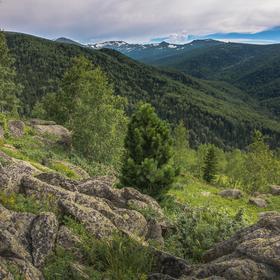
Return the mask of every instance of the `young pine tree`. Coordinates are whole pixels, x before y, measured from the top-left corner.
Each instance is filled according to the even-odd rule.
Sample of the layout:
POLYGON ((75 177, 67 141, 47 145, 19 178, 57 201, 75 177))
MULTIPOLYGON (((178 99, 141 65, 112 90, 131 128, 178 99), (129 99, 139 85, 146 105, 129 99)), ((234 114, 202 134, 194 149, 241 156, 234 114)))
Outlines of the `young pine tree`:
POLYGON ((203 174, 203 178, 206 182, 211 183, 214 179, 217 173, 218 161, 215 149, 212 145, 207 152, 204 163, 203 174))
POLYGON ((159 194, 161 190, 169 186, 172 182, 176 174, 174 167, 169 163, 172 156, 172 141, 167 123, 159 119, 153 107, 149 104, 142 104, 133 115, 128 126, 128 130, 125 142, 125 149, 126 149, 122 171, 121 182, 124 186, 131 186, 136 187, 140 190, 151 195, 155 195, 159 194))
POLYGON ((0 113, 12 113, 13 115, 17 115, 18 109, 20 106, 20 102, 17 96, 21 93, 21 86, 15 82, 16 73, 13 67, 14 60, 12 58, 9 53, 5 37, 4 32, 0 31, 0 113))

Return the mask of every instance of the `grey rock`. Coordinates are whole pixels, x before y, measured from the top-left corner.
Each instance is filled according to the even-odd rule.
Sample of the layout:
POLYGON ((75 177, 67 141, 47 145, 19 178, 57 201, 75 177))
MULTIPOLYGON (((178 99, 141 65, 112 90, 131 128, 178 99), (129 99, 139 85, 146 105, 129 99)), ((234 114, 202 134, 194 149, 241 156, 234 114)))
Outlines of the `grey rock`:
POLYGON ((178 278, 184 275, 189 275, 191 271, 191 266, 184 260, 174 256, 162 251, 155 249, 154 248, 153 256, 154 254, 154 259, 155 263, 153 268, 153 272, 161 274, 170 276, 176 278, 178 278))
POLYGON ((164 244, 163 234, 162 232, 162 228, 160 224, 154 219, 149 219, 147 227, 148 227, 148 231, 146 237, 147 240, 153 240, 160 244, 164 244))
MULTIPOLYGON (((41 272, 41 271, 36 268, 29 262, 21 259, 13 258, 5 259, 0 257, 0 263, 6 264, 7 268, 8 267, 12 266, 17 268, 17 269, 20 273, 20 278, 19 279, 30 280, 44 280, 44 278, 41 272)), ((18 279, 19 278, 13 278, 15 277, 11 278, 14 280, 18 279)))
POLYGON ((249 199, 249 203, 256 206, 260 208, 265 208, 267 207, 267 203, 265 199, 257 197, 252 197, 249 199))
POLYGON ((11 120, 9 121, 8 122, 8 128, 9 132, 13 137, 18 138, 23 136, 24 135, 25 123, 19 120, 11 120))
POLYGON ((71 216, 84 225, 90 233, 97 238, 101 238, 111 236, 118 231, 111 221, 97 211, 93 209, 65 200, 59 200, 59 206, 63 214, 71 216))
MULTIPOLYGON (((114 189, 108 186, 103 189, 98 185, 93 184, 92 180, 79 184, 77 182, 65 179, 58 175, 44 173, 39 175, 35 178, 26 176, 22 179, 21 190, 24 193, 30 195, 34 195, 41 198, 45 196, 47 199, 51 196, 55 199, 65 201, 68 206, 73 202, 75 207, 72 209, 83 209, 83 224, 87 220, 86 215, 90 215, 94 212, 97 218, 104 217, 105 225, 109 219, 111 225, 116 229, 130 235, 141 237, 141 238, 147 236, 147 222, 145 218, 140 212, 130 209, 120 207, 116 207, 116 205, 121 205, 125 207, 127 203, 122 196, 120 192, 121 190, 114 189), (41 180, 47 181, 48 183, 42 182, 41 180), (98 194, 96 197, 93 193, 98 194), (85 188, 80 187, 85 185, 85 188), (55 185, 48 184, 50 183, 55 184, 55 185)), ((88 220, 92 219, 88 216, 88 220)), ((150 235, 152 235, 150 228, 150 235)))
POLYGON ((19 160, 10 160, 12 161, 7 161, 7 164, 1 167, 0 165, 0 189, 1 191, 8 190, 18 192, 19 187, 22 177, 28 175, 32 175, 38 172, 38 170, 30 164, 27 162, 19 160))
POLYGON ((57 236, 57 245, 61 246, 61 247, 69 249, 77 247, 81 244, 81 242, 80 238, 73 234, 72 231, 65 226, 61 226, 59 229, 57 236))
POLYGON ((237 189, 228 189, 224 190, 219 193, 220 195, 221 196, 225 198, 238 199, 242 197, 243 195, 242 191, 241 191, 237 189))
POLYGON ((111 202, 109 203, 117 207, 125 207, 126 205, 126 201, 122 196, 122 195, 121 191, 112 187, 113 182, 110 180, 103 180, 102 178, 96 177, 81 183, 77 187, 77 191, 92 196, 96 196, 107 200, 111 202))
POLYGON ((45 262, 47 257, 51 254, 55 246, 55 242, 58 230, 58 222, 55 215, 52 213, 42 213, 36 217, 33 221, 32 226, 30 233, 31 239, 31 249, 33 261, 34 266, 39 268, 43 266, 45 262))
POLYGON ((60 125, 37 125, 37 124, 33 126, 36 131, 39 135, 50 135, 56 138, 59 143, 66 145, 71 145, 72 136, 70 131, 64 127, 60 125))
POLYGON ((30 261, 32 260, 28 252, 18 240, 7 230, 2 228, 2 230, 0 227, 0 256, 6 257, 9 258, 16 258, 25 260, 30 261))
POLYGON ((67 178, 58 173, 48 172, 50 173, 41 173, 34 177, 48 184, 61 187, 67 190, 72 191, 77 191, 78 182, 74 180, 67 179, 67 178))

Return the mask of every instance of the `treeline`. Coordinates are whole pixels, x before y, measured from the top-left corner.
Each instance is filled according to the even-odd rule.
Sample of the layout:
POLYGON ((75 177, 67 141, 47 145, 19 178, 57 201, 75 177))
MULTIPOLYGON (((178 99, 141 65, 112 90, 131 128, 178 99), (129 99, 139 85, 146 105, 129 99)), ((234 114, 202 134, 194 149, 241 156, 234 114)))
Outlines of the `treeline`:
POLYGON ((261 192, 268 192, 270 185, 279 184, 280 180, 280 156, 279 149, 271 150, 267 144, 268 138, 259 131, 256 130, 252 135, 252 140, 244 152, 238 149, 226 152, 219 148, 211 144, 204 144, 199 146, 197 150, 190 149, 188 141, 188 132, 182 122, 174 129, 174 142, 175 140, 174 158, 175 164, 180 167, 182 173, 187 172, 198 178, 207 182, 213 184, 226 188, 238 188, 243 190, 248 193, 261 192))
POLYGON ((229 149, 236 147, 243 149, 250 143, 250 136, 255 129, 261 130, 270 137, 270 145, 276 147, 280 138, 280 125, 262 112, 250 105, 250 101, 243 101, 243 93, 232 87, 204 82, 187 76, 181 73, 164 71, 138 63, 112 50, 95 51, 91 49, 67 44, 58 43, 22 34, 5 33, 11 53, 15 58, 15 64, 18 74, 18 81, 24 86, 20 98, 23 105, 22 113, 28 116, 32 114, 35 104, 50 92, 58 92, 63 75, 71 65, 71 58, 82 55, 90 61, 94 67, 99 67, 107 76, 109 83, 113 85, 114 94, 127 98, 126 114, 131 115, 139 101, 147 102, 152 104, 161 118, 170 122, 173 126, 183 119, 190 132, 190 145, 195 148, 204 143, 213 143, 223 149, 229 149))

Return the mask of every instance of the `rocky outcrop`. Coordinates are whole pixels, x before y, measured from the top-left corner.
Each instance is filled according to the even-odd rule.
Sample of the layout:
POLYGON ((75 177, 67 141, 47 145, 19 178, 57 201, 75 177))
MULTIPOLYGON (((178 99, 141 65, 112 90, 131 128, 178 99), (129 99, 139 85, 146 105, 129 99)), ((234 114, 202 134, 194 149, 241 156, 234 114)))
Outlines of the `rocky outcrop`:
MULTIPOLYGON (((11 265, 19 270, 22 276, 22 279, 39 280, 43 279, 42 274, 38 268, 38 264, 42 264, 51 251, 47 249, 53 245, 55 240, 49 237, 53 235, 53 233, 51 220, 43 218, 44 214, 38 216, 27 213, 18 213, 8 210, 0 205, 0 276, 1 272, 6 277, 12 277, 9 279, 14 279, 8 272, 11 265)), ((48 214, 54 218, 57 225, 57 221, 53 214, 48 214)))
POLYGON ((204 258, 207 263, 200 266, 193 267, 189 276, 196 277, 194 278, 181 278, 184 279, 210 279, 210 277, 223 277, 223 279, 232 280, 242 280, 253 279, 258 280, 271 279, 280 279, 280 213, 264 216, 258 223, 237 233, 230 239, 218 244, 212 249, 205 254, 204 258))
MULTIPOLYGON (((147 239, 163 243, 163 234, 168 226, 162 210, 157 202, 150 197, 132 188, 117 189, 113 187, 115 181, 113 177, 98 177, 78 181, 67 179, 57 173, 42 173, 23 161, 15 160, 0 152, 0 156, 7 162, 0 168, 0 179, 1 191, 9 191, 20 192, 25 195, 36 197, 41 200, 49 199, 54 207, 54 213, 48 213, 43 212, 39 214, 19 213, 7 209, 0 204, 0 279, 15 279, 8 270, 11 265, 19 269, 24 279, 33 280, 44 280, 41 271, 47 259, 58 245, 76 255, 78 260, 84 261, 80 250, 81 240, 70 229, 58 221, 55 213, 59 213, 59 216, 69 216, 83 224, 90 234, 98 238, 107 238, 118 232, 141 242, 145 246, 147 239)), ((257 280, 274 279, 280 279, 280 213, 274 212, 268 212, 260 215, 260 220, 257 224, 240 231, 231 238, 218 244, 204 255, 205 263, 198 265, 190 265, 186 261, 151 247, 154 257, 153 273, 149 275, 148 280, 164 279, 168 280, 181 279, 207 279, 242 280, 253 279, 257 280)), ((86 277, 83 265, 74 262, 69 268, 82 277, 86 277)))
POLYGON ((14 159, 8 156, 0 151, 0 157, 5 160, 6 164, 3 166, 0 165, 0 191, 7 190, 11 191, 15 191, 17 192, 23 176, 29 175, 31 176, 39 172, 39 170, 34 167, 29 163, 24 161, 14 159))

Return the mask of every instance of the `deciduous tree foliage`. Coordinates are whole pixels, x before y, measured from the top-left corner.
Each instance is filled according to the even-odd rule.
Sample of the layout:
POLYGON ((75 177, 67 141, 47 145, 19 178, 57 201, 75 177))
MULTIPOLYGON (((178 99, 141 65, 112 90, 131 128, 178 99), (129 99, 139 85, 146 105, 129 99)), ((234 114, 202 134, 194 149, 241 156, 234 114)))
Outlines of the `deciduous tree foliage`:
POLYGON ((16 73, 13 67, 14 59, 10 56, 5 37, 3 32, 0 30, 0 112, 5 113, 10 113, 17 114, 18 109, 20 105, 19 99, 17 97, 21 91, 21 86, 15 82, 16 73))
POLYGON ((75 148, 88 158, 92 160, 107 164, 117 164, 121 156, 123 149, 123 143, 126 131, 127 121, 124 111, 125 99, 114 95, 112 86, 109 83, 105 74, 98 68, 94 68, 91 62, 83 57, 75 57, 72 62, 72 66, 65 74, 59 90, 56 94, 49 93, 36 107, 36 114, 44 116, 66 126, 73 131, 73 141, 75 148))
POLYGON ((71 117, 69 119, 69 124, 73 131, 74 145, 85 155, 94 160, 102 163, 113 164, 117 166, 122 154, 124 138, 126 133, 127 119, 124 112, 125 99, 114 95, 112 87, 110 86, 104 73, 98 68, 94 69, 90 69, 88 63, 90 63, 83 58, 76 61, 76 63, 66 76, 64 81, 66 84, 64 89, 65 93, 70 93, 76 90, 79 92, 78 96, 72 93, 73 96, 69 99, 70 104, 68 113, 71 117), (76 78, 75 71, 79 73, 79 78, 76 78), (81 72, 80 71, 84 64, 85 70, 81 72), (75 82, 72 84, 72 77, 75 82), (73 110, 72 106, 75 106, 73 110))
POLYGON ((265 142, 265 138, 260 131, 255 131, 252 143, 249 147, 249 151, 246 157, 245 165, 244 184, 246 187, 248 192, 261 191, 267 191, 270 184, 278 184, 280 181, 280 163, 269 148, 269 147, 265 142))
POLYGON ((125 142, 125 149, 126 149, 122 171, 121 182, 126 186, 132 186, 152 195, 156 195, 163 189, 169 186, 172 182, 176 174, 174 167, 169 163, 172 156, 172 141, 168 125, 157 116, 153 107, 149 104, 142 104, 132 116, 131 120, 128 126, 128 130, 125 142))

